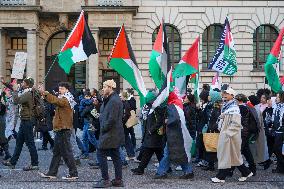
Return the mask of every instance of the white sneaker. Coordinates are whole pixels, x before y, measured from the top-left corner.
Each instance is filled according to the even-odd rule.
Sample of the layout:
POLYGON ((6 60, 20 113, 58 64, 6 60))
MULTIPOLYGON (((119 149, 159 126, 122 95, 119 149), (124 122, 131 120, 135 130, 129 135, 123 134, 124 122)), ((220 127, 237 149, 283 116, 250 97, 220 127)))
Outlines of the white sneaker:
POLYGON ((111 157, 107 157, 108 162, 109 161, 112 161, 112 158, 111 157))
POLYGON ((182 170, 181 166, 177 166, 175 170, 178 171, 182 171, 182 170))
POLYGON ((159 167, 159 163, 154 163, 155 168, 156 167, 159 167))
POLYGON ((211 181, 214 183, 225 183, 225 180, 221 180, 216 177, 212 178, 211 177, 211 181))
POLYGON ((247 177, 240 177, 238 180, 241 182, 243 182, 247 180, 248 178, 253 176, 253 175, 252 171, 247 177))
POLYGON ((138 160, 135 156, 134 161, 136 163, 140 163, 142 161, 138 160))

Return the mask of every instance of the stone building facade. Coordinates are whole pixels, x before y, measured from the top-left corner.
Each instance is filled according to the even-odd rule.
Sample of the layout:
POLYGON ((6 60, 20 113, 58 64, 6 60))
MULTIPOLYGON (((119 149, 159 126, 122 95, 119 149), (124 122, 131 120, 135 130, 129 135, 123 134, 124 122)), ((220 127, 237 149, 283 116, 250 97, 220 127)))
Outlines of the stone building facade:
MULTIPOLYGON (((70 75, 66 75, 55 63, 44 83, 50 90, 59 80, 67 80, 73 83, 76 88, 81 88, 85 86, 91 88, 101 88, 103 80, 114 78, 118 81, 121 89, 129 87, 129 84, 113 71, 109 69, 106 62, 120 26, 124 23, 137 60, 138 66, 141 70, 147 88, 153 88, 154 84, 149 76, 148 63, 155 35, 163 17, 167 25, 169 33, 171 60, 174 65, 191 45, 196 37, 200 37, 199 59, 201 83, 211 83, 214 72, 206 69, 206 65, 211 58, 218 44, 220 34, 226 15, 229 19, 237 52, 238 72, 232 77, 222 76, 223 83, 229 83, 234 89, 247 94, 265 86, 265 76, 263 68, 263 63, 278 34, 280 28, 284 27, 284 1, 210 1, 170 0, 50 0, 0 0, 0 75, 9 80, 15 52, 24 51, 28 53, 26 75, 36 78, 36 82, 42 82, 52 63, 77 19, 81 10, 85 11, 91 31, 96 41, 99 53, 91 56, 87 61, 75 65, 70 75)), ((280 75, 284 74, 280 66, 280 75)))

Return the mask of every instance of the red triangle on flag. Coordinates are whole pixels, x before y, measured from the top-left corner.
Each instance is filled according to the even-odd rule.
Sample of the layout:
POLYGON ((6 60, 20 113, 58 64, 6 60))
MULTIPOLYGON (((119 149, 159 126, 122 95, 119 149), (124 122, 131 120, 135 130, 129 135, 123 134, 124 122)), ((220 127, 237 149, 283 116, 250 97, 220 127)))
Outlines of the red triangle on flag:
POLYGON ((74 46, 78 47, 82 38, 84 31, 85 24, 84 11, 82 11, 78 20, 76 24, 68 38, 63 47, 61 50, 61 52, 65 51, 66 49, 73 48, 74 46))
POLYGON ((198 70, 198 50, 199 38, 198 36, 192 45, 186 53, 182 58, 183 61, 190 65, 197 70, 198 70))
POLYGON ((281 45, 283 38, 284 32, 284 28, 282 28, 276 41, 274 44, 274 45, 270 53, 274 56, 278 58, 278 56, 280 52, 281 45))
POLYGON ((164 25, 163 20, 162 22, 159 29, 156 39, 154 44, 153 49, 154 50, 158 52, 162 53, 163 45, 163 35, 164 33, 163 28, 163 23, 164 25))
POLYGON ((126 33, 124 25, 122 25, 122 26, 119 33, 114 45, 113 49, 112 50, 112 55, 111 53, 110 58, 117 58, 130 59, 129 51, 128 50, 126 37, 126 33))

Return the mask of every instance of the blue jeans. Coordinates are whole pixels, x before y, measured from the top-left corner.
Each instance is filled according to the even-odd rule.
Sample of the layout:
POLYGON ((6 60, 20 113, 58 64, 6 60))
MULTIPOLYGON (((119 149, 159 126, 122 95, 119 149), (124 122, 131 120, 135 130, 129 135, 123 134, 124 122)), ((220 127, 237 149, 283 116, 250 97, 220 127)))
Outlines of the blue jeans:
POLYGON ((126 157, 124 152, 121 146, 119 149, 119 153, 121 161, 123 165, 127 164, 126 157))
MULTIPOLYGON (((167 144, 164 149, 164 154, 162 159, 159 164, 158 170, 157 171, 157 175, 166 175, 168 170, 169 170, 170 166, 169 152, 167 144)), ((189 163, 183 164, 180 165, 182 169, 182 170, 184 173, 185 174, 193 173, 192 166, 189 161, 189 163)))
POLYGON ((131 139, 129 135, 129 133, 127 128, 124 128, 125 138, 125 147, 128 157, 135 157, 135 153, 133 144, 131 139))
POLYGON ((91 145, 92 143, 97 150, 97 139, 96 141, 95 135, 88 130, 89 128, 89 123, 88 121, 84 121, 83 134, 82 139, 83 141, 84 155, 88 155, 89 153, 89 142, 91 142, 91 145))

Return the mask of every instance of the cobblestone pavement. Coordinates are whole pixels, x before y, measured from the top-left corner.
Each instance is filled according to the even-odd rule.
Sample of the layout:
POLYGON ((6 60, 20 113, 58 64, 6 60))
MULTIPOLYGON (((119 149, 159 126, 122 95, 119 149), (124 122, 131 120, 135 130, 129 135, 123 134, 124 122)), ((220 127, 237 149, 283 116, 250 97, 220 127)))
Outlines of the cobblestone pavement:
MULTIPOLYGON (((271 174, 271 169, 264 171, 259 166, 258 169, 259 169, 256 176, 243 183, 238 182, 237 179, 240 176, 238 172, 231 178, 227 179, 225 184, 214 184, 209 181, 211 177, 215 176, 216 172, 206 172, 197 167, 194 167, 195 178, 191 180, 181 180, 177 177, 183 173, 176 171, 169 175, 169 178, 164 180, 154 180, 153 178, 155 171, 154 161, 153 160, 143 176, 133 176, 130 170, 138 165, 133 162, 129 162, 128 168, 124 169, 123 172, 125 184, 125 188, 179 188, 210 189, 223 188, 230 189, 228 188, 237 189, 255 189, 253 188, 261 189, 268 188, 277 189, 284 188, 284 175, 276 174, 271 174)), ((24 172, 20 169, 31 161, 28 150, 25 146, 15 170, 10 170, 0 164, 0 173, 2 176, 0 179, 0 189, 40 189, 44 188, 49 189, 63 189, 92 188, 94 181, 100 179, 100 170, 92 170, 88 168, 88 160, 81 160, 82 164, 78 169, 79 173, 79 178, 77 181, 67 182, 61 180, 60 177, 65 176, 67 169, 65 165, 61 166, 57 179, 51 181, 40 178, 38 171, 24 172)), ((48 168, 52 156, 52 152, 50 151, 39 151, 40 171, 45 172, 48 168)), ((110 174, 113 178, 112 162, 109 163, 110 174)), ((13 141, 9 151, 13 152, 14 148, 13 141)), ((40 142, 35 144, 40 148, 40 142)))

